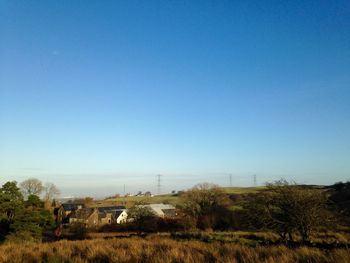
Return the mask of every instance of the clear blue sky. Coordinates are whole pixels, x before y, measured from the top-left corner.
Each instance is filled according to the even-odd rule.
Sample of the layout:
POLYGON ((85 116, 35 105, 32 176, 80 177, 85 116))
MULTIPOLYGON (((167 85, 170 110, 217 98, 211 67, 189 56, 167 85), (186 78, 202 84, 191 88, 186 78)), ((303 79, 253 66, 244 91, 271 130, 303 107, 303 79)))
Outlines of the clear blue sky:
POLYGON ((162 181, 164 190, 187 188, 198 182, 206 181, 227 185, 229 172, 233 174, 233 185, 252 185, 252 174, 257 174, 259 183, 284 177, 302 183, 326 184, 350 179, 350 1, 104 1, 4 1, 0 2, 0 184, 10 179, 19 181, 32 176, 55 183, 67 194, 89 194, 101 195, 122 191, 124 183, 130 191, 155 189, 157 173, 163 174, 162 181))

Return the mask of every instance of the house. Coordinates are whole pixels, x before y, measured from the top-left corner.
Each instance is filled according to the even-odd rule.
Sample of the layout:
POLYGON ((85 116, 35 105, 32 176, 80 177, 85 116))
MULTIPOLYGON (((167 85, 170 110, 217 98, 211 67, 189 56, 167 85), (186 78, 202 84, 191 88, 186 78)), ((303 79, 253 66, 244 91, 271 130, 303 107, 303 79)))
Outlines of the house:
POLYGON ((76 203, 64 203, 59 207, 54 209, 54 214, 56 218, 56 222, 63 223, 68 223, 69 221, 69 216, 72 212, 85 207, 85 205, 84 204, 76 203))
POLYGON ((118 212, 117 210, 115 214, 114 215, 114 222, 116 222, 118 224, 126 223, 127 222, 127 218, 128 216, 126 210, 121 211, 120 209, 118 212))
POLYGON ((99 225, 111 224, 112 222, 112 217, 113 217, 112 213, 104 212, 99 212, 98 215, 98 221, 99 225))
POLYGON ((155 204, 143 205, 140 206, 144 207, 149 207, 153 213, 159 217, 174 217, 177 215, 176 210, 176 209, 173 205, 160 203, 161 204, 155 204))
POLYGON ((87 227, 93 227, 98 225, 99 223, 99 213, 97 209, 95 208, 81 208, 72 212, 69 216, 69 222, 70 224, 77 223, 81 223, 85 225, 87 227))
POLYGON ((110 223, 114 222, 120 224, 126 222, 127 216, 126 207, 124 206, 108 206, 104 207, 97 207, 98 212, 99 210, 100 218, 100 223, 103 224, 110 223), (107 219, 110 217, 110 220, 107 219))

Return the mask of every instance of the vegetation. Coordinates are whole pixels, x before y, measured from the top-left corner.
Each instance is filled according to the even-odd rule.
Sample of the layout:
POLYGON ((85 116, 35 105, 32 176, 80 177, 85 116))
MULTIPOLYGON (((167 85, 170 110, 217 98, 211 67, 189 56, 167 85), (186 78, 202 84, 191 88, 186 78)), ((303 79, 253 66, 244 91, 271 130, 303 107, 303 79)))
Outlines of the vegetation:
POLYGON ((26 197, 30 195, 35 195, 39 196, 42 192, 44 189, 44 187, 41 181, 35 178, 30 178, 20 183, 20 186, 22 190, 24 196, 26 197))
POLYGON ((224 192, 226 192, 228 194, 239 194, 256 193, 260 192, 267 189, 266 188, 265 186, 260 186, 258 187, 224 187, 222 188, 224 192))
POLYGON ((101 239, 78 241, 61 241, 53 243, 22 245, 11 244, 0 246, 0 262, 99 262, 148 262, 155 263, 178 262, 242 262, 246 263, 267 262, 285 262, 283 263, 306 262, 324 263, 333 262, 341 263, 344 262, 350 262, 350 254, 349 250, 343 249, 336 249, 329 251, 306 247, 290 248, 280 245, 270 247, 260 246, 253 247, 236 244, 214 242, 210 243, 206 243, 197 241, 184 241, 180 242, 166 238, 161 238, 151 237, 147 239, 134 238, 105 240, 101 239))
POLYGON ((0 224, 1 228, 0 235, 0 240, 7 240, 23 242, 41 241, 44 230, 51 229, 54 225, 54 221, 53 216, 50 211, 44 208, 44 202, 37 196, 33 194, 30 194, 25 201, 21 192, 17 186, 17 182, 14 181, 5 183, 0 189, 0 224))
POLYGON ((123 197, 109 198, 105 200, 102 200, 96 201, 92 204, 97 206, 120 205, 124 205, 127 207, 131 207, 137 204, 141 203, 145 204, 158 203, 162 203, 175 205, 179 205, 181 202, 181 200, 178 194, 162 194, 164 195, 148 196, 129 196, 123 197))
POLYGON ((293 235, 296 231, 301 235, 303 242, 308 242, 312 231, 323 226, 331 225, 331 215, 327 208, 327 198, 324 191, 317 189, 308 189, 294 184, 290 184, 286 181, 282 180, 266 186, 268 191, 251 196, 250 200, 245 205, 247 220, 249 222, 258 229, 268 229, 277 232, 283 240, 289 239, 293 242, 293 235))
MULTIPOLYGON (((181 205, 183 201, 181 197, 184 192, 177 192, 173 191, 173 193, 169 194, 156 195, 152 196, 125 196, 127 197, 117 195, 112 198, 108 198, 104 200, 93 201, 95 202, 90 205, 102 206, 107 205, 105 206, 112 205, 126 205, 127 207, 131 207, 139 203, 149 204, 154 203, 160 203, 171 204, 177 206, 181 205)), ((220 187, 224 192, 229 195, 239 195, 251 193, 257 193, 261 191, 265 190, 265 187, 220 187)))
POLYGON ((329 187, 330 191, 330 198, 329 198, 331 203, 334 207, 338 214, 342 219, 347 221, 347 224, 350 224, 349 220, 350 216, 350 182, 342 183, 343 182, 339 182, 329 187))
POLYGON ((141 232, 142 231, 147 232, 154 231, 156 228, 156 216, 150 208, 146 206, 144 206, 138 205, 140 206, 135 206, 129 209, 128 212, 128 217, 132 219, 132 223, 136 230, 141 232))
POLYGON ((60 191, 53 183, 46 183, 44 187, 44 200, 46 204, 49 204, 53 202, 55 198, 59 197, 60 191))
POLYGON ((231 214, 228 208, 231 204, 230 200, 227 195, 222 189, 215 185, 209 184, 199 184, 194 187, 182 195, 183 201, 183 210, 188 216, 192 217, 195 221, 196 227, 203 229, 216 229, 225 228, 229 227, 230 223, 227 219, 229 219, 231 214))

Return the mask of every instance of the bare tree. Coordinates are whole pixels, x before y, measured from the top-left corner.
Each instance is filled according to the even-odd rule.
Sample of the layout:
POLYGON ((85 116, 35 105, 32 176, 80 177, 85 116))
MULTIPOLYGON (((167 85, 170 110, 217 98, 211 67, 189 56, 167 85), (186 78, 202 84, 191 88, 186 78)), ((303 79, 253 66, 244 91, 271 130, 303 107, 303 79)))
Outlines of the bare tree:
POLYGON ((141 232, 145 231, 146 232, 151 232, 155 230, 157 226, 157 221, 155 213, 152 210, 149 206, 145 205, 135 205, 128 210, 128 220, 134 224, 137 230, 137 231, 141 232))
POLYGON ((302 238, 303 242, 309 241, 310 233, 319 227, 331 222, 331 216, 327 208, 327 199, 323 190, 304 187, 295 184, 291 184, 284 180, 280 180, 272 184, 268 184, 265 192, 251 196, 250 200, 245 206, 248 218, 252 225, 258 228, 263 228, 270 229, 278 233, 284 239, 289 238, 291 241, 293 232, 298 232, 302 238))
POLYGON ((201 228, 212 228, 219 224, 219 220, 221 220, 223 214, 227 214, 227 208, 230 204, 230 200, 225 192, 221 188, 213 184, 203 183, 195 186, 191 189, 182 195, 183 203, 183 209, 185 213, 193 218, 197 221, 197 226, 201 228))
POLYGON ((145 220, 145 219, 157 217, 156 216, 155 214, 149 206, 145 205, 135 205, 128 210, 128 217, 130 221, 135 222, 139 222, 142 224, 145 220))
POLYGON ((47 182, 44 187, 44 196, 45 202, 50 202, 54 199, 60 195, 60 191, 55 184, 47 182))
POLYGON ((28 197, 30 195, 35 195, 39 196, 42 192, 44 189, 44 188, 41 181, 38 179, 34 178, 30 178, 20 183, 20 186, 24 195, 24 196, 28 197))

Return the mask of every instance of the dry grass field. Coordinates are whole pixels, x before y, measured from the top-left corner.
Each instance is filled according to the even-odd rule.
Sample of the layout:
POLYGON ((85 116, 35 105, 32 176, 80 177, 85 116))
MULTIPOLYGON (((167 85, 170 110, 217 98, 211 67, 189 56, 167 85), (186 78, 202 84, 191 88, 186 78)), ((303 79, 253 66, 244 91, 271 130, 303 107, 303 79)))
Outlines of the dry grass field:
POLYGON ((81 241, 68 241, 64 240, 52 243, 32 244, 6 244, 0 246, 0 262, 18 263, 27 262, 112 262, 150 262, 156 263, 179 262, 191 262, 195 263, 202 262, 236 262, 253 263, 260 262, 279 263, 310 262, 321 263, 332 262, 341 263, 350 262, 350 249, 344 249, 322 250, 319 249, 306 247, 290 248, 281 245, 275 246, 246 246, 237 244, 223 243, 218 242, 206 243, 198 241, 177 241, 166 238, 160 238, 153 237, 148 239, 135 238, 113 239, 106 240, 102 239, 87 240, 81 241))

